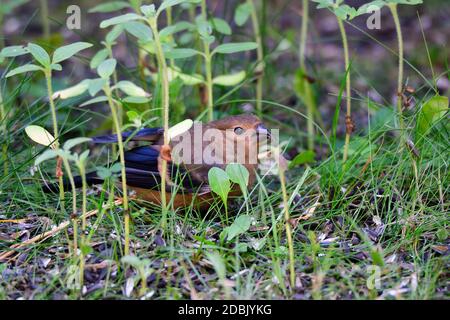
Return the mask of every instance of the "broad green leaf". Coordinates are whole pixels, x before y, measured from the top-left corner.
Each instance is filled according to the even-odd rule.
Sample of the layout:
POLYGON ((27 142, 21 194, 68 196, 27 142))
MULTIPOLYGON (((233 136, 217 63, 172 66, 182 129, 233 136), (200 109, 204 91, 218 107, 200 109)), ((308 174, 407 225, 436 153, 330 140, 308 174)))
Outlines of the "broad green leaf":
POLYGON ((169 128, 168 132, 169 140, 171 140, 175 137, 180 135, 189 130, 193 125, 193 121, 191 119, 187 119, 169 128))
MULTIPOLYGON (((90 150, 86 150, 80 154, 79 159, 79 163, 80 163, 84 166, 87 159, 90 153, 90 150)), ((90 140, 92 139, 87 138, 90 140)))
POLYGON ((203 41, 205 41, 210 44, 214 41, 214 37, 212 36, 211 35, 212 31, 212 27, 209 21, 205 20, 203 17, 199 16, 196 20, 196 24, 197 30, 201 37, 203 41))
POLYGON ((253 42, 242 42, 240 43, 228 43, 220 45, 214 49, 215 50, 211 53, 213 54, 217 53, 228 54, 240 52, 245 51, 253 50, 257 48, 257 44, 253 42))
POLYGON ((397 4, 414 5, 421 4, 424 2, 421 0, 384 0, 388 3, 397 4))
POLYGON ((231 185, 227 173, 223 170, 217 167, 214 167, 209 170, 208 175, 208 179, 211 190, 220 196, 224 204, 227 202, 228 195, 231 189, 231 185))
POLYGON ((224 20, 219 18, 213 18, 212 21, 212 25, 216 31, 225 35, 230 35, 232 34, 232 30, 228 23, 224 20))
POLYGON ((447 112, 449 108, 449 101, 448 97, 442 96, 437 95, 425 102, 422 107, 419 113, 416 128, 416 141, 417 141, 427 134, 434 124, 444 116, 447 112))
POLYGON ((356 15, 358 16, 360 15, 372 13, 373 12, 368 10, 376 7, 380 9, 387 4, 384 0, 376 0, 371 2, 370 2, 363 5, 358 8, 357 11, 356 15))
POLYGON ((133 110, 131 110, 126 113, 129 120, 129 121, 134 122, 136 120, 140 119, 140 117, 139 113, 133 110))
POLYGON ((130 104, 141 104, 148 103, 150 100, 150 98, 146 97, 142 97, 128 96, 121 100, 124 102, 130 104))
POLYGON ((110 167, 111 172, 114 173, 120 173, 121 171, 122 166, 120 162, 118 162, 114 164, 110 167))
POLYGON ((207 252, 206 255, 207 259, 210 261, 214 268, 220 280, 224 280, 226 276, 226 269, 224 261, 222 257, 219 253, 215 252, 207 252))
POLYGON ((183 59, 191 57, 196 55, 201 54, 199 51, 193 49, 187 48, 176 48, 165 52, 165 57, 169 59, 183 59))
POLYGON ((311 163, 314 162, 315 155, 314 151, 308 150, 307 150, 300 153, 290 162, 289 167, 290 168, 307 163, 311 163))
POLYGON ((2 49, 0 53, 3 57, 15 57, 27 54, 30 52, 23 46, 10 46, 2 49))
POLYGON ((110 169, 105 167, 97 167, 96 169, 96 173, 101 179, 105 180, 111 177, 112 175, 112 173, 110 169))
POLYGON ((56 147, 54 143, 55 139, 47 130, 42 127, 35 125, 30 125, 25 128, 25 131, 29 138, 35 142, 42 145, 51 147, 52 149, 56 147))
POLYGON ((75 146, 86 142, 92 141, 92 139, 90 138, 83 137, 79 137, 77 138, 69 139, 64 143, 63 148, 65 151, 69 151, 71 149, 75 146))
POLYGON ((55 50, 52 62, 53 64, 61 62, 73 56, 79 52, 90 47, 92 47, 92 44, 85 42, 78 42, 62 47, 61 47, 55 50))
POLYGON ((41 71, 43 71, 43 68, 39 66, 31 64, 26 64, 28 65, 21 66, 14 69, 10 71, 6 74, 5 78, 8 78, 15 75, 28 72, 41 71))
POLYGON ((85 106, 97 103, 104 102, 108 101, 108 98, 105 96, 100 96, 89 100, 80 105, 80 107, 84 107, 85 106))
POLYGON ((234 16, 234 20, 237 26, 243 26, 247 21, 250 16, 253 9, 251 4, 247 2, 246 2, 237 6, 234 16))
POLYGON ((183 83, 186 85, 194 86, 195 85, 201 84, 205 82, 203 76, 197 74, 191 75, 180 73, 179 72, 177 76, 183 81, 183 83))
POLYGON ((233 223, 233 224, 225 229, 226 231, 227 237, 227 241, 231 241, 232 240, 236 237, 241 235, 248 231, 251 225, 251 217, 248 215, 240 215, 233 223))
POLYGON ((167 37, 179 32, 186 30, 190 30, 195 28, 195 26, 191 23, 185 21, 181 21, 179 22, 174 24, 166 27, 160 30, 159 33, 162 38, 167 37))
POLYGON ((244 194, 246 194, 249 181, 249 173, 246 167, 241 164, 235 163, 230 163, 232 164, 228 164, 226 168, 226 172, 229 178, 232 182, 237 184, 240 186, 241 190, 244 194))
POLYGON ((54 151, 56 150, 48 149, 41 154, 35 159, 35 163, 34 163, 36 166, 48 160, 55 158, 57 155, 58 154, 54 151))
POLYGON ((50 62, 50 57, 46 51, 40 46, 32 43, 27 44, 27 49, 32 55, 42 66, 46 67, 50 67, 51 61, 50 62))
POLYGON ((84 93, 88 90, 90 80, 86 80, 88 79, 82 81, 74 86, 55 92, 53 96, 54 99, 58 98, 63 99, 63 100, 81 95, 84 93))
POLYGON ((143 20, 143 17, 139 16, 138 14, 132 13, 128 13, 123 15, 122 15, 105 20, 101 22, 100 27, 101 28, 106 28, 110 26, 119 24, 124 23, 129 21, 142 20, 143 20))
POLYGON ((109 54, 108 49, 105 48, 97 52, 90 62, 90 68, 93 69, 97 69, 100 64, 107 59, 109 54))
POLYGON ((110 32, 108 32, 105 38, 106 43, 110 45, 111 46, 115 43, 116 39, 121 35, 124 30, 124 28, 123 24, 118 24, 113 27, 110 32))
POLYGON ((167 9, 167 8, 183 3, 189 3, 187 2, 194 3, 198 3, 201 1, 199 0, 164 0, 159 7, 156 14, 159 15, 162 11, 167 9))
POLYGON ((140 12, 141 10, 142 14, 148 18, 154 17, 156 15, 156 11, 154 3, 149 5, 144 5, 140 7, 140 12))
POLYGON ((103 78, 98 78, 96 79, 92 79, 88 81, 88 91, 91 96, 94 96, 103 89, 103 87, 107 84, 108 80, 103 78))
POLYGON ((118 62, 114 59, 108 59, 104 61, 98 66, 97 71, 98 75, 103 78, 108 78, 114 73, 117 63, 118 62))
POLYGON ((92 13, 108 13, 121 10, 121 9, 128 8, 131 6, 125 1, 110 1, 112 2, 103 3, 98 5, 94 7, 87 12, 92 13))
POLYGON ((123 25, 126 31, 138 39, 145 42, 151 41, 153 37, 152 35, 152 31, 150 27, 140 22, 135 21, 131 21, 124 24, 123 25))
POLYGON ((213 84, 223 86, 234 86, 240 83, 244 80, 246 76, 246 71, 242 71, 237 73, 228 75, 222 75, 218 76, 213 79, 213 84))
POLYGON ((140 87, 136 85, 130 81, 120 81, 113 87, 119 89, 129 96, 136 97, 148 97, 151 95, 148 93, 140 87))
POLYGON ((62 71, 62 66, 59 64, 51 64, 50 68, 52 69, 50 70, 61 71, 62 71))
POLYGON ((333 10, 333 11, 337 17, 338 17, 343 20, 350 20, 357 16, 357 10, 354 8, 347 5, 342 5, 333 10))

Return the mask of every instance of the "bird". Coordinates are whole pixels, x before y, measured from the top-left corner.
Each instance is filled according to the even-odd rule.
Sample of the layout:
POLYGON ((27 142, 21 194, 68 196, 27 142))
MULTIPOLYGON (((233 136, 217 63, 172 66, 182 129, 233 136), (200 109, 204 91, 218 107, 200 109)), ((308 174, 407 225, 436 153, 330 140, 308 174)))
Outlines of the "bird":
MULTIPOLYGON (((135 193, 136 199, 161 205, 161 179, 166 179, 166 197, 174 209, 182 207, 195 206, 199 208, 206 208, 214 198, 208 182, 208 171, 215 166, 224 170, 229 163, 241 163, 249 172, 248 187, 254 186, 258 165, 258 155, 261 151, 261 147, 271 141, 271 131, 265 127, 260 118, 252 114, 240 114, 204 123, 196 121, 180 132, 172 133, 169 144, 164 145, 164 128, 145 128, 135 132, 125 132, 121 134, 124 141, 130 141, 143 142, 148 144, 135 147, 125 152, 124 156, 125 160, 126 181, 127 187, 135 193), (162 161, 167 161, 167 173, 162 172, 162 161)), ((96 144, 106 144, 117 143, 118 139, 116 133, 92 138, 92 142, 96 144)), ((86 180, 89 185, 104 183, 95 171, 87 174, 86 180)), ((235 185, 229 196, 238 196, 241 192, 240 187, 235 185)), ((75 177, 75 187, 81 186, 81 177, 75 177)), ((57 189, 55 184, 46 187, 46 192, 57 189)))

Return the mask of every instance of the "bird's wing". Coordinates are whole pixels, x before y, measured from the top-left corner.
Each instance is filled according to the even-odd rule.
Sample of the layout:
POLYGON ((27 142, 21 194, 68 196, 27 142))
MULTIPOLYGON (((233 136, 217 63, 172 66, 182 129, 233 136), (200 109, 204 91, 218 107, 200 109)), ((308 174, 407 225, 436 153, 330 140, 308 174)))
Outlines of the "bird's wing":
POLYGON ((125 164, 127 185, 149 189, 153 189, 160 185, 161 180, 158 168, 158 164, 159 150, 155 149, 150 146, 141 146, 143 147, 138 147, 125 152, 125 164))
MULTIPOLYGON (((125 161, 127 185, 147 189, 158 189, 161 182, 161 175, 158 169, 159 148, 151 146, 141 146, 125 152, 125 161)), ((168 169, 171 179, 180 191, 196 193, 201 189, 203 191, 207 186, 196 180, 189 174, 183 166, 178 166, 170 162, 168 169)))
MULTIPOLYGON (((123 141, 127 140, 132 141, 144 141, 155 142, 159 140, 162 136, 164 131, 163 128, 145 128, 136 132, 132 131, 123 132, 122 137, 123 141)), ((111 134, 109 135, 105 135, 101 136, 93 137, 93 143, 117 143, 117 134, 111 134)))

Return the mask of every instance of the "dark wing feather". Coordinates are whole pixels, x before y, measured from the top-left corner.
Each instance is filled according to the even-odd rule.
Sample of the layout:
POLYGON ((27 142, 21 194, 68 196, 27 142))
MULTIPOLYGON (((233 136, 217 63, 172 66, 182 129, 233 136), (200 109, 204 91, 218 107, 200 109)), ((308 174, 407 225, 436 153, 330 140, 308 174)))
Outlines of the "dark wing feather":
POLYGON ((125 163, 127 184, 131 186, 149 189, 154 189, 160 184, 161 180, 158 168, 158 161, 159 151, 149 146, 141 146, 143 147, 138 147, 125 152, 125 163))
MULTIPOLYGON (((162 137, 164 131, 163 128, 147 128, 139 130, 138 132, 132 131, 123 132, 122 137, 123 141, 127 140, 127 139, 131 138, 130 141, 147 141, 154 142, 158 140, 162 137)), ((101 136, 93 137, 93 143, 117 143, 117 134, 112 134, 110 135, 105 135, 101 136)))

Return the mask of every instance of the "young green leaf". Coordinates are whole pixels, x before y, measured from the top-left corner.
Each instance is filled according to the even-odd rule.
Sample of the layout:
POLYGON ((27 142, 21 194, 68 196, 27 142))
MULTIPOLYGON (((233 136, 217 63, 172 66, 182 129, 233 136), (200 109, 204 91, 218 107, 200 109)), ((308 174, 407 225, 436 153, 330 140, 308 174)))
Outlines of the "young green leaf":
POLYGON ((218 76, 213 79, 213 84, 223 86, 234 86, 240 83, 244 80, 246 76, 246 71, 242 71, 240 72, 228 75, 222 75, 218 76))
MULTIPOLYGON (((91 150, 86 150, 80 154, 79 159, 79 163, 84 166, 89 155, 90 151, 91 150)), ((89 140, 91 140, 90 138, 89 140)))
POLYGON ((140 7, 140 9, 143 15, 148 18, 154 17, 156 14, 156 12, 155 5, 153 4, 149 5, 144 5, 140 7))
POLYGON ((117 88, 124 92, 126 94, 130 96, 137 97, 148 97, 151 95, 148 93, 140 87, 136 85, 130 81, 120 81, 112 88, 117 88))
POLYGON ((105 38, 106 43, 110 45, 111 46, 115 43, 116 39, 121 35, 124 30, 124 28, 123 24, 118 24, 113 27, 110 32, 109 31, 105 38))
POLYGON ((90 138, 83 137, 79 137, 77 138, 69 139, 64 143, 63 148, 65 151, 69 151, 71 149, 75 146, 86 142, 92 141, 92 139, 90 138))
POLYGON ((251 217, 248 215, 240 215, 233 223, 232 225, 226 228, 225 229, 227 236, 227 241, 231 241, 232 240, 236 237, 241 235, 248 231, 251 225, 251 217))
POLYGON ((112 2, 103 3, 98 5, 94 7, 87 12, 91 13, 108 13, 118 11, 125 8, 129 8, 131 6, 125 1, 110 1, 112 2))
POLYGON ((232 34, 232 30, 228 23, 224 20, 219 18, 213 18, 212 21, 212 25, 216 31, 225 35, 230 35, 232 34))
POLYGON ((194 29, 195 27, 194 25, 188 22, 184 21, 181 21, 166 27, 160 30, 159 33, 162 38, 167 37, 179 32, 186 30, 194 29))
POLYGON ((253 50, 257 48, 257 44, 254 42, 242 42, 240 43, 228 43, 220 45, 213 50, 212 54, 218 53, 225 54, 237 53, 238 52, 253 50))
POLYGON ((30 139, 37 143, 46 146, 50 146, 53 150, 56 146, 54 144, 55 139, 47 130, 42 127, 35 125, 30 125, 25 128, 26 133, 30 139))
POLYGON ((57 155, 56 151, 51 149, 48 149, 38 156, 35 160, 35 166, 36 166, 48 160, 55 158, 57 155))
POLYGON ((97 72, 99 76, 105 79, 109 78, 114 72, 117 64, 117 61, 114 59, 107 59, 100 64, 97 69, 97 72))
POLYGON ((63 100, 81 95, 87 91, 88 89, 90 80, 86 79, 79 83, 74 86, 55 92, 53 96, 54 99, 58 98, 63 99, 63 100))
POLYGON ((132 21, 124 24, 123 25, 126 31, 138 39, 144 42, 148 42, 152 40, 153 37, 151 28, 144 24, 136 21, 132 21))
POLYGON ((26 64, 28 65, 21 66, 14 69, 8 72, 5 76, 5 78, 8 78, 15 75, 28 72, 41 71, 43 71, 43 68, 36 65, 30 64, 26 64))
POLYGON ((237 6, 234 16, 234 20, 237 26, 243 26, 247 21, 250 16, 253 9, 252 8, 251 4, 247 2, 246 2, 237 6))
POLYGON ((92 79, 88 81, 88 91, 91 96, 95 96, 97 93, 101 91, 108 81, 108 79, 102 78, 98 78, 96 79, 92 79))
POLYGON ((290 162, 289 167, 290 168, 307 163, 311 163, 314 162, 315 154, 314 152, 310 150, 307 150, 300 153, 290 162))
POLYGON ((145 97, 141 97, 129 96, 121 100, 124 102, 130 104, 141 104, 148 103, 150 100, 150 98, 145 97))
POLYGON ((30 52, 23 46, 10 46, 4 48, 0 51, 0 55, 4 57, 15 57, 27 54, 30 52))
POLYGON ((188 3, 186 2, 194 3, 198 3, 201 1, 199 0, 164 0, 159 7, 157 11, 156 15, 158 15, 163 11, 170 7, 183 3, 188 3))
POLYGON ((61 47, 55 50, 53 57, 52 63, 54 64, 59 63, 73 56, 79 52, 90 47, 92 47, 92 44, 85 42, 77 42, 75 43, 61 47))
POLYGON ((80 105, 80 107, 84 107, 85 106, 97 103, 104 102, 108 101, 108 98, 105 96, 100 96, 89 100, 80 105))
POLYGON ((43 66, 47 68, 50 67, 51 61, 50 62, 50 57, 46 51, 40 46, 32 43, 27 44, 27 49, 38 62, 43 66))
POLYGON ((169 59, 183 59, 191 57, 202 53, 196 50, 188 48, 175 48, 167 51, 165 51, 165 57, 169 59))
POLYGON ((105 167, 98 167, 97 166, 96 171, 97 176, 104 180, 105 180, 111 177, 112 175, 112 173, 110 169, 105 167))
POLYGON ((449 101, 448 97, 442 96, 437 95, 425 102, 420 111, 418 117, 416 129, 416 141, 417 141, 427 134, 434 124, 446 114, 449 108, 449 101))
POLYGON ((108 49, 105 48, 97 52, 92 59, 90 63, 90 68, 93 69, 97 69, 100 64, 107 59, 107 58, 109 54, 108 49))
POLYGON ((120 24, 125 22, 139 20, 143 20, 143 17, 139 16, 138 14, 132 13, 128 13, 123 15, 118 16, 102 21, 100 25, 100 28, 106 28, 110 26, 120 24))
POLYGON ((190 119, 185 119, 185 120, 169 128, 168 134, 169 138, 169 140, 171 140, 175 137, 180 135, 189 130, 193 125, 193 121, 190 119))
POLYGON ((58 71, 62 71, 62 66, 59 64, 51 64, 50 68, 52 69, 50 70, 58 71))
POLYGON ((202 75, 196 74, 190 75, 182 73, 177 73, 176 76, 178 77, 182 80, 185 85, 192 86, 204 83, 205 81, 202 75))
POLYGON ((232 164, 228 164, 226 168, 226 172, 229 178, 232 182, 237 184, 240 186, 241 190, 244 194, 247 192, 247 188, 249 181, 249 173, 246 167, 241 164, 235 163, 230 163, 232 164))
POLYGON ((228 195, 231 189, 231 185, 227 173, 223 170, 217 167, 214 167, 209 170, 208 175, 208 179, 211 190, 220 196, 223 202, 226 203, 227 201, 228 195))

